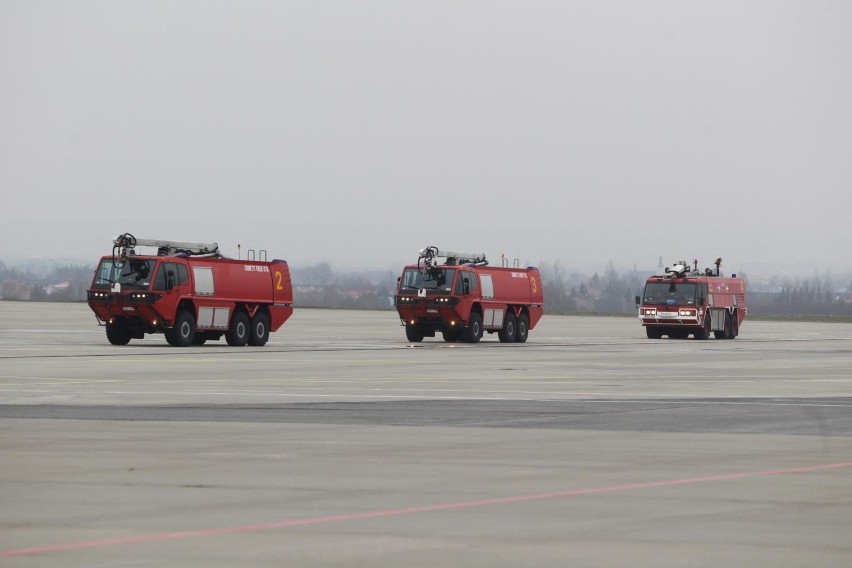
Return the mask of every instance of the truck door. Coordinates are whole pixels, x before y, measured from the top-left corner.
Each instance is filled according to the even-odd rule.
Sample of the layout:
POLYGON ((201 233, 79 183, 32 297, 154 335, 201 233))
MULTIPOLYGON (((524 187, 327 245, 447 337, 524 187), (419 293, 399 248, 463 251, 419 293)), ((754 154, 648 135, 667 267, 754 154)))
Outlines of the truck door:
POLYGON ((185 264, 173 262, 160 262, 157 270, 152 289, 163 294, 157 305, 157 310, 161 316, 173 320, 179 300, 189 292, 189 277, 188 270, 185 264))

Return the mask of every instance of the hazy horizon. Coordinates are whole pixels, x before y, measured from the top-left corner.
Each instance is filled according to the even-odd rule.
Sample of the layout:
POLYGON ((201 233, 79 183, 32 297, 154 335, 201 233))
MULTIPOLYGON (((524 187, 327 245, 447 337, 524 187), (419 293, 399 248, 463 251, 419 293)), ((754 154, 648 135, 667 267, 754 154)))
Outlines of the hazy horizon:
POLYGON ((852 197, 852 4, 832 1, 584 2, 557 0, 505 3, 479 1, 391 2, 226 2, 222 1, 58 2, 13 0, 0 3, 0 223, 0 258, 96 258, 109 252, 112 238, 126 231, 145 238, 216 242, 232 257, 238 243, 299 264, 396 266, 416 260, 417 249, 430 245, 457 250, 484 251, 495 264, 502 253, 530 264, 557 260, 568 266, 633 266, 648 269, 683 258, 708 266, 720 255, 730 271, 757 264, 849 270, 852 262, 839 246, 852 236, 847 214, 852 197))

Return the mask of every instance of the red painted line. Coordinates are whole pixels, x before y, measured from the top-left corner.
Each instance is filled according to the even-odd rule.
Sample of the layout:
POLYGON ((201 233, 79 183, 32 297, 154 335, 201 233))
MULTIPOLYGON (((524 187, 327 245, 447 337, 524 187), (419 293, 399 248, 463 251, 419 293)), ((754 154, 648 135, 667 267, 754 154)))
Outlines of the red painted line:
POLYGON ((498 498, 439 504, 296 519, 269 523, 145 535, 130 537, 70 543, 18 549, 0 550, 0 557, 27 556, 54 552, 96 548, 127 544, 158 542, 179 539, 227 534, 258 532, 284 528, 407 515, 437 511, 444 511, 534 501, 647 489, 752 478, 761 476, 806 473, 852 467, 852 461, 846 462, 770 470, 752 471, 638 483, 513 496, 498 498))

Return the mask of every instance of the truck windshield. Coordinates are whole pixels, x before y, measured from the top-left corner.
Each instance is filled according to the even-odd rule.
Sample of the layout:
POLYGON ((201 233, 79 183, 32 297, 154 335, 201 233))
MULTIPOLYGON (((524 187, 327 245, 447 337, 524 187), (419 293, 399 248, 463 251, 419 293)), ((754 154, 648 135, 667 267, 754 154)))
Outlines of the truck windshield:
POLYGON ((103 259, 96 272, 92 286, 93 289, 102 288, 109 288, 114 284, 121 284, 122 288, 148 289, 154 272, 155 259, 134 259, 130 258, 120 267, 113 263, 111 259, 103 259))
POLYGON ((696 305, 696 297, 697 285, 693 283, 655 282, 650 282, 646 284, 643 300, 643 304, 670 305, 696 305))
POLYGON ((456 268, 449 268, 441 269, 435 273, 424 273, 416 268, 406 268, 400 282, 400 292, 411 291, 415 291, 421 288, 438 293, 444 293, 448 294, 451 292, 456 271, 456 268))

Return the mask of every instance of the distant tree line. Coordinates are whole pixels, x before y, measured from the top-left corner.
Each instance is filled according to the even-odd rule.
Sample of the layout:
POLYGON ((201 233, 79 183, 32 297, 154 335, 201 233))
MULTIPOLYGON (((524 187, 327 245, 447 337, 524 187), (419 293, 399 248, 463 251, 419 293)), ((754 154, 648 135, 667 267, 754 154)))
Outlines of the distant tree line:
MULTIPOLYGON (((635 314, 635 296, 642 294, 645 280, 650 273, 635 270, 619 271, 611 261, 602 272, 590 275, 566 268, 560 261, 540 263, 540 268, 545 297, 545 312, 553 314, 635 314)), ((309 307, 360 309, 392 309, 398 274, 389 270, 336 271, 326 262, 305 266, 290 266, 296 306, 309 307)), ((745 274, 750 314, 773 316, 852 316, 852 282, 842 293, 834 290, 835 281, 829 278, 791 279, 774 278, 769 281, 753 285, 745 274)), ((91 266, 45 263, 37 265, 41 270, 31 267, 9 267, 0 261, 0 299, 34 301, 85 301, 94 270, 91 266)))
POLYGON ((796 279, 784 282, 777 291, 760 291, 750 293, 748 297, 750 310, 755 314, 768 315, 813 316, 840 316, 847 317, 852 316, 852 284, 842 293, 835 292, 830 284, 818 277, 807 280, 796 279))
POLYGON ((294 293, 294 302, 296 306, 356 309, 392 309, 395 284, 395 276, 389 271, 335 272, 328 263, 323 262, 306 267, 290 267, 294 293))

